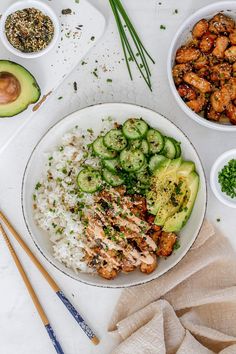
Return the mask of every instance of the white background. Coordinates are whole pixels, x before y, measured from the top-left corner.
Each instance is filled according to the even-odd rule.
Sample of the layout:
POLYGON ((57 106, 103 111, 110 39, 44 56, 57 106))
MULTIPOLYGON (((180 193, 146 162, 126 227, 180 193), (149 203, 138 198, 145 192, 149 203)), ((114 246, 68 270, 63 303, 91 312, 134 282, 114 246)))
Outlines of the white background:
MULTIPOLYGON (((20 193, 23 171, 28 158, 34 146, 43 133, 54 123, 69 113, 91 104, 103 102, 126 102, 139 104, 153 109, 166 116, 178 125, 187 135, 197 149, 202 160, 208 180, 210 168, 218 155, 236 146, 236 133, 222 133, 207 129, 190 120, 177 106, 168 86, 166 71, 166 61, 168 48, 175 31, 186 17, 200 7, 215 1, 206 0, 122 0, 146 46, 156 60, 156 65, 151 67, 153 76, 153 93, 149 92, 142 80, 138 78, 138 73, 134 71, 135 81, 130 81, 123 61, 121 48, 114 21, 110 11, 108 0, 90 0, 105 14, 107 21, 107 28, 104 36, 85 59, 86 65, 80 64, 40 112, 35 116, 18 136, 0 156, 0 204, 2 209, 9 217, 38 257, 57 281, 66 294, 81 312, 101 339, 101 344, 96 347, 89 342, 75 321, 67 312, 17 244, 16 249, 41 300, 66 354, 109 354, 116 343, 107 332, 107 326, 114 307, 121 291, 95 288, 81 284, 63 275, 46 262, 34 247, 24 225, 21 209, 20 193), (98 80, 91 72, 98 67, 98 80), (78 85, 78 91, 74 93, 73 86, 75 80, 78 85), (159 29, 161 24, 166 26, 166 30, 159 29), (107 83, 107 78, 112 79, 112 83, 107 83), (178 14, 173 12, 178 8, 178 14)), ((54 350, 50 342, 6 247, 0 238, 0 354, 53 354, 54 350)), ((208 202, 207 217, 214 225, 222 230, 236 249, 236 211, 220 204, 213 195, 208 184, 208 202), (220 222, 215 221, 220 217, 220 222)))

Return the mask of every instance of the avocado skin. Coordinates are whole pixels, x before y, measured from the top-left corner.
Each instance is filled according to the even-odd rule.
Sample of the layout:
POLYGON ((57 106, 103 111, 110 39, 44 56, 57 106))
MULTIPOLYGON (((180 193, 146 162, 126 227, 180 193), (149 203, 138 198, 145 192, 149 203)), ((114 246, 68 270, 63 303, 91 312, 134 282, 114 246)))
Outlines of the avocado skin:
POLYGON ((20 81, 21 87, 21 93, 19 97, 13 102, 8 104, 2 105, 0 103, 0 118, 8 118, 13 117, 17 115, 27 109, 31 104, 36 103, 39 99, 41 95, 41 90, 36 80, 32 74, 25 68, 21 65, 15 62, 7 60, 0 60, 0 72, 8 72, 16 77, 20 81), (28 98, 25 97, 25 93, 29 94, 28 98), (21 102, 23 97, 23 103, 21 102))

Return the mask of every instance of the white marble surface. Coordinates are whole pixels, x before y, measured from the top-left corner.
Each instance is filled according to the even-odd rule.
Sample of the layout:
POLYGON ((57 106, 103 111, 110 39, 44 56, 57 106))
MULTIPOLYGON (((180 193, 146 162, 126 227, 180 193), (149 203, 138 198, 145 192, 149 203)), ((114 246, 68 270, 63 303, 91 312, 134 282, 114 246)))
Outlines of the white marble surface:
MULTIPOLYGON (((168 87, 165 65, 168 47, 172 37, 181 22, 196 9, 214 1, 204 0, 183 0, 179 2, 172 0, 123 0, 146 45, 156 59, 156 65, 152 67, 153 79, 153 93, 149 92, 140 79, 129 81, 125 65, 121 60, 122 55, 114 21, 111 16, 108 1, 102 0, 91 0, 107 17, 107 29, 105 35, 85 59, 87 64, 77 68, 45 106, 39 114, 35 116, 18 136, 0 156, 0 205, 38 257, 98 334, 102 343, 96 347, 89 342, 73 319, 67 312, 17 244, 16 249, 41 300, 66 354, 109 354, 116 343, 107 332, 107 326, 120 291, 95 288, 78 283, 61 274, 46 262, 34 247, 24 225, 21 209, 20 193, 22 177, 25 165, 32 149, 40 137, 53 123, 69 113, 85 106, 101 102, 128 102, 143 105, 162 113, 176 123, 186 133, 197 149, 203 162, 208 180, 211 165, 219 154, 236 146, 235 133, 222 133, 206 129, 191 121, 177 106, 168 87), (97 67, 99 76, 98 80, 91 72, 97 67), (78 91, 74 93, 73 86, 75 80, 78 84, 78 91), (161 24, 166 25, 166 30, 159 29, 161 24), (106 83, 107 78, 111 78, 113 83, 106 83), (178 13, 174 14, 174 9, 178 9, 178 13), (60 101, 56 98, 64 96, 60 101)), ((54 350, 42 325, 4 243, 0 237, 0 354, 53 354, 54 350)), ((225 207, 216 200, 209 187, 207 217, 215 226, 221 229, 236 249, 236 211, 225 207), (218 217, 221 221, 217 222, 218 217)))

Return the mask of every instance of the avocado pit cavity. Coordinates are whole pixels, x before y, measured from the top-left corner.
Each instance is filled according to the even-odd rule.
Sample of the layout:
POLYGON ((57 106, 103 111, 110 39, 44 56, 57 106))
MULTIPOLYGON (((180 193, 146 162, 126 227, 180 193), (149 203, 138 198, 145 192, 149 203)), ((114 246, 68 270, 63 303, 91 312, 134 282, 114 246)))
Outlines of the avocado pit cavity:
POLYGON ((6 72, 0 72, 0 105, 7 104, 9 104, 15 101, 19 96, 21 92, 21 86, 19 81, 15 76, 10 73, 6 72))

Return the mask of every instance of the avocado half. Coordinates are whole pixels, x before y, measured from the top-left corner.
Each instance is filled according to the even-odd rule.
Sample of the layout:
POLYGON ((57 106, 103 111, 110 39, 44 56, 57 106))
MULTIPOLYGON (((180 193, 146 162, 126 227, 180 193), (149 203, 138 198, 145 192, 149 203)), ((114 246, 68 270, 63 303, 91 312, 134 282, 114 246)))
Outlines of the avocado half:
POLYGON ((40 97, 41 91, 39 86, 37 82, 31 73, 22 66, 14 62, 5 60, 0 60, 0 117, 11 117, 18 114, 27 109, 29 105, 34 103, 38 101, 40 97))
POLYGON ((191 161, 183 161, 181 157, 173 160, 168 159, 162 160, 153 173, 151 184, 151 189, 147 194, 147 204, 148 210, 151 214, 155 215, 155 219, 154 223, 162 227, 163 231, 170 232, 177 232, 181 230, 186 223, 190 216, 193 208, 198 191, 199 185, 199 177, 195 170, 195 164, 191 161))

